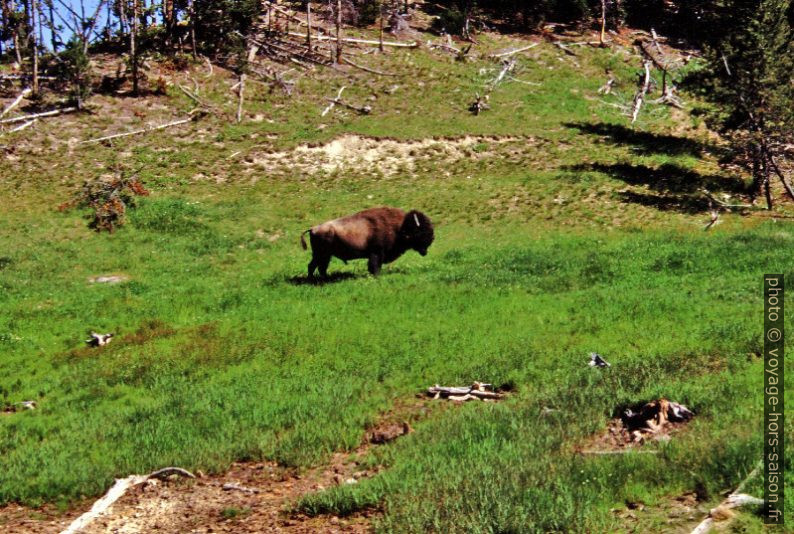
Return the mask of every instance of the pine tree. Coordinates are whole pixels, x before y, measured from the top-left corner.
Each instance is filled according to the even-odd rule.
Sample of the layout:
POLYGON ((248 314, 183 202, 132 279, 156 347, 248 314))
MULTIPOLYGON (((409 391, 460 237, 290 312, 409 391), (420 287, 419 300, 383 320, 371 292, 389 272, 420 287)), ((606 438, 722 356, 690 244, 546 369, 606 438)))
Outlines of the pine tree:
POLYGON ((770 209, 773 201, 770 186, 770 177, 777 176, 793 199, 794 193, 778 163, 784 155, 781 148, 794 137, 794 33, 792 29, 794 6, 790 0, 725 0, 711 15, 710 27, 719 29, 707 47, 709 70, 706 80, 708 87, 707 96, 717 104, 718 112, 716 122, 725 136, 730 140, 736 159, 750 169, 753 179, 751 191, 754 198, 763 191, 770 209))

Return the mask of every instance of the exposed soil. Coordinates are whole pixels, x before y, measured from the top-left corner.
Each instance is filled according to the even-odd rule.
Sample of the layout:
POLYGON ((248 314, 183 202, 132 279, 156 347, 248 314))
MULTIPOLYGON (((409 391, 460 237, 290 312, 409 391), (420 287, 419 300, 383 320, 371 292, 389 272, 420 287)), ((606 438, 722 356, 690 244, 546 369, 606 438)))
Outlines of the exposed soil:
MULTIPOLYGON (((380 468, 363 468, 358 461, 371 447, 386 444, 412 432, 410 423, 426 417, 432 409, 427 399, 413 398, 398 401, 394 408, 381 416, 377 422, 365 432, 360 446, 355 451, 335 453, 328 464, 302 473, 279 466, 273 462, 236 462, 223 474, 206 476, 199 472, 196 479, 186 479, 173 476, 163 481, 154 479, 132 488, 82 532, 86 534, 113 533, 123 534, 156 532, 177 534, 226 532, 243 533, 287 532, 294 533, 334 532, 359 533, 371 531, 370 520, 380 513, 376 510, 368 510, 342 518, 328 515, 313 517, 288 513, 287 508, 302 496, 338 485, 357 483, 361 479, 376 475, 380 468)), ((94 500, 85 500, 66 512, 59 512, 52 504, 35 509, 12 504, 0 509, 0 530, 22 534, 47 534, 60 532, 79 516, 91 508, 94 500)))
MULTIPOLYGON (((224 475, 161 481, 154 479, 131 489, 103 515, 82 531, 86 534, 111 533, 196 533, 229 532, 241 533, 280 532, 308 533, 313 532, 366 532, 370 531, 368 518, 376 512, 364 513, 342 519, 332 516, 310 517, 285 514, 284 506, 305 494, 336 485, 337 471, 348 472, 355 468, 336 457, 331 467, 302 475, 282 468, 271 462, 235 463, 224 475), (247 490, 224 490, 224 484, 234 484, 247 490)), ((62 515, 50 506, 34 510, 16 505, 0 508, 0 525, 5 531, 23 534, 40 534, 61 532, 74 519, 92 506, 88 501, 62 515)))
POLYGON ((516 141, 520 138, 509 137, 467 136, 453 139, 431 138, 415 141, 403 141, 365 137, 354 135, 343 135, 325 144, 317 146, 301 145, 290 151, 252 154, 247 158, 247 164, 259 166, 270 172, 291 170, 308 174, 329 173, 345 170, 363 170, 372 169, 374 165, 386 177, 402 171, 413 172, 418 161, 443 161, 452 162, 464 159, 475 159, 493 156, 492 148, 496 145, 516 141))

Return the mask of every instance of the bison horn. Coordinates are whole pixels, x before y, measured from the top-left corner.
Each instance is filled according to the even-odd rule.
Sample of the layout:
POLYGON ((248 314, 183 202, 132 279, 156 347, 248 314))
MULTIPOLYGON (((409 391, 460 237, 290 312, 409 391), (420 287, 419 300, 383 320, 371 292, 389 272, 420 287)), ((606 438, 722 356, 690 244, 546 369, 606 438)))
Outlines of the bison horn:
POLYGON ((413 215, 416 223, 417 227, 419 227, 421 226, 420 222, 416 213, 414 213, 413 215))

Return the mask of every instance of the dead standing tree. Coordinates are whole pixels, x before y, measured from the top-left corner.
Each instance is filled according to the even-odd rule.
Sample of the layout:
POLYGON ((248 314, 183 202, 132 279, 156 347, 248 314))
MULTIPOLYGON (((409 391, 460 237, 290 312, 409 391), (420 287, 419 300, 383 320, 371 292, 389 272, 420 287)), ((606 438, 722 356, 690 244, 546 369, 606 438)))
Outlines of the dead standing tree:
POLYGON ((138 4, 138 0, 132 0, 132 21, 130 33, 130 58, 132 66, 133 88, 133 93, 136 97, 139 93, 138 59, 138 51, 136 45, 136 39, 138 32, 139 9, 138 4))

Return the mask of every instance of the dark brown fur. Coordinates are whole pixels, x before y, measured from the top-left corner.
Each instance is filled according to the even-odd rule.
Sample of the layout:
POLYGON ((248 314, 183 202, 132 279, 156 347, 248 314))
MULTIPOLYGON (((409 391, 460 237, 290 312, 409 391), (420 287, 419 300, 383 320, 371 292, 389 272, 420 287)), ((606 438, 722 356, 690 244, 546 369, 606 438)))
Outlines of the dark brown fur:
POLYGON ((428 217, 419 211, 413 210, 407 213, 398 208, 380 207, 362 211, 353 215, 332 220, 313 227, 301 234, 301 243, 304 249, 308 248, 302 234, 309 233, 312 250, 312 259, 308 266, 308 274, 311 279, 318 268, 321 276, 326 277, 328 265, 332 256, 346 261, 354 259, 368 259, 369 272, 374 275, 378 274, 382 265, 394 261, 408 250, 415 250, 424 256, 434 239, 434 232, 432 223, 428 217))

